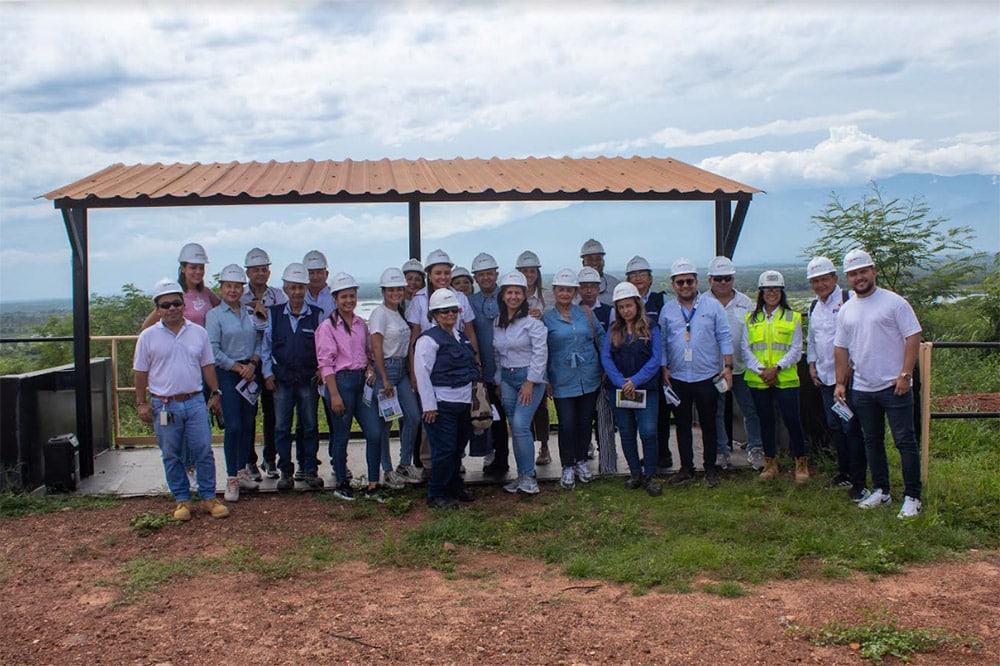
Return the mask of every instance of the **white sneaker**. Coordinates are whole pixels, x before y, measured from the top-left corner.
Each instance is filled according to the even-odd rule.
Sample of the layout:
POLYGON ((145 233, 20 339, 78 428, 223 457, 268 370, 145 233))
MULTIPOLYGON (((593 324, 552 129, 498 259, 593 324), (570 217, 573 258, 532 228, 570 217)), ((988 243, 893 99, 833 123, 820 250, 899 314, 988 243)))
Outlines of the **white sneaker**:
POLYGON ((406 480, 402 475, 398 474, 395 471, 391 470, 384 473, 383 485, 388 488, 395 490, 401 489, 405 487, 406 480))
POLYGON ((420 484, 422 481, 422 471, 414 465, 398 465, 395 470, 396 475, 404 480, 405 483, 414 484, 420 484))
POLYGON ((237 482, 240 490, 246 490, 255 491, 259 490, 259 484, 252 479, 248 471, 244 469, 245 470, 239 470, 237 474, 237 482))
POLYGON ((594 475, 591 471, 586 461, 580 461, 575 465, 575 470, 578 480, 583 483, 588 483, 594 479, 594 475))
POLYGON ((224 500, 227 502, 237 502, 239 499, 239 484, 236 476, 227 477, 226 488, 224 494, 224 500))
POLYGON ((571 490, 575 487, 575 472, 573 467, 564 467, 562 471, 562 475, 560 480, 560 484, 564 489, 571 490))
POLYGON ((528 494, 538 494, 540 490, 536 477, 531 476, 523 476, 520 481, 517 488, 518 491, 528 494))
POLYGON ((922 502, 918 499, 908 496, 904 496, 904 501, 901 509, 897 515, 897 518, 902 519, 912 518, 918 516, 922 510, 922 502))
POLYGON ((730 454, 727 452, 718 452, 716 458, 716 467, 722 470, 728 469, 730 465, 730 454))
POLYGON ((503 488, 506 492, 511 493, 516 493, 523 477, 519 475, 512 481, 504 485, 503 488))
POLYGON ((891 502, 891 494, 883 492, 882 488, 877 488, 872 491, 870 496, 858 503, 859 508, 864 509, 871 509, 891 502))
POLYGON ((750 466, 755 470, 759 470, 763 469, 765 462, 765 455, 762 447, 755 447, 747 451, 747 459, 750 466))

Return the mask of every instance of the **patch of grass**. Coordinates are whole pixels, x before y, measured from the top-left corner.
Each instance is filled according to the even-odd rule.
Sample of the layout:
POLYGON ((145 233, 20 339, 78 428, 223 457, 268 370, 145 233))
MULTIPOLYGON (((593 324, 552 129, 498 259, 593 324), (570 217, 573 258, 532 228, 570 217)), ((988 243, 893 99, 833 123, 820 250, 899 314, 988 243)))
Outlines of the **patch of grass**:
POLYGON ((41 496, 28 493, 5 492, 0 493, 0 519, 20 518, 30 515, 52 513, 65 509, 84 510, 94 510, 107 508, 117 505, 119 500, 111 498, 84 495, 78 496, 41 496))
POLYGON ((726 598, 738 598, 746 595, 747 591, 738 583, 730 581, 726 581, 719 583, 712 583, 703 585, 702 590, 708 593, 717 595, 726 598))
POLYGON ((159 585, 176 577, 190 575, 197 565, 187 560, 176 561, 151 558, 140 558, 126 563, 120 570, 127 576, 124 586, 124 597, 121 603, 135 603, 159 585))
POLYGON ((129 529, 139 537, 147 537, 157 532, 162 528, 166 526, 175 524, 179 521, 174 520, 172 514, 164 513, 156 513, 148 511, 133 518, 129 523, 129 529))

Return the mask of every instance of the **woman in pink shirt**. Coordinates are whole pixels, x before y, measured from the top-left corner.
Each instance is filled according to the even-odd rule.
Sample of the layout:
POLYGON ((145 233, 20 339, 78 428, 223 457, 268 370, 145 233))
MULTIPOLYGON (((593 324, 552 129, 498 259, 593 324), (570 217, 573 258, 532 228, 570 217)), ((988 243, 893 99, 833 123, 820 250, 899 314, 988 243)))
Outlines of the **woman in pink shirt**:
MULTIPOLYGON (((200 244, 194 243, 188 243, 182 249, 179 256, 178 283, 184 290, 184 301, 185 305, 184 318, 204 328, 207 312, 221 303, 220 298, 204 285, 205 268, 208 261, 206 252, 200 244)), ((155 308, 141 325, 141 330, 148 328, 159 321, 160 310, 155 308)))

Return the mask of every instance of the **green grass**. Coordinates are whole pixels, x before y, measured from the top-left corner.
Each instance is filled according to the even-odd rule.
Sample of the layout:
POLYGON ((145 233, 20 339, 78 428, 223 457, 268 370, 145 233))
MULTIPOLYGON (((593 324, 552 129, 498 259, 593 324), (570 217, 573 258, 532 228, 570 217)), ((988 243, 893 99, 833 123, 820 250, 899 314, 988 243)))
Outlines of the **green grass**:
POLYGON ((178 523, 170 513, 156 513, 148 511, 133 518, 129 523, 129 530, 141 537, 146 537, 158 532, 161 528, 178 523))
POLYGON ((52 513, 68 508, 73 509, 92 510, 108 508, 117 504, 119 500, 111 498, 91 496, 40 496, 28 493, 2 492, 0 496, 0 520, 15 518, 20 518, 30 515, 52 513))

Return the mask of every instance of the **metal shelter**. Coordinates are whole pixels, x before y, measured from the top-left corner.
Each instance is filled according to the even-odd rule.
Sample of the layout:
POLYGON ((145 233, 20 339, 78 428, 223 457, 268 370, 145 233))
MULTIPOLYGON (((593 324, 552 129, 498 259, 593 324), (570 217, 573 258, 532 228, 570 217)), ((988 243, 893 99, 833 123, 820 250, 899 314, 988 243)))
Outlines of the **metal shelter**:
POLYGON ((76 423, 82 477, 93 474, 93 455, 89 323, 88 209, 278 204, 407 203, 409 212, 409 257, 420 257, 420 205, 425 202, 575 201, 705 201, 715 203, 715 253, 732 257, 753 195, 760 190, 670 158, 561 158, 341 161, 249 162, 131 165, 116 164, 44 195, 61 211, 72 251, 76 423))

